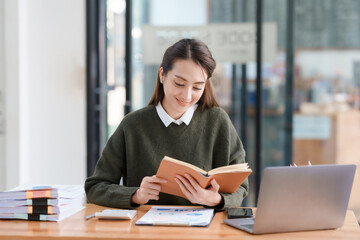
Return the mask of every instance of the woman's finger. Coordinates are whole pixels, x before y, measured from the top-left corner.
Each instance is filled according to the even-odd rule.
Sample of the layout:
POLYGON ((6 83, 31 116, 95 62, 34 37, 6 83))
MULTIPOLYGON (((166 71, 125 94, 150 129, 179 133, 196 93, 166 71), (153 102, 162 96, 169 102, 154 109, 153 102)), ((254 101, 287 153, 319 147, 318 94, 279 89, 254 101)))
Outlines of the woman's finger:
POLYGON ((203 189, 194 178, 190 175, 186 173, 185 175, 186 179, 190 182, 193 188, 197 191, 201 191, 203 189))
POLYGON ((177 175, 176 178, 181 181, 184 186, 191 194, 195 194, 196 193, 196 189, 194 188, 187 178, 182 177, 184 176, 177 175))
POLYGON ((211 184, 212 190, 218 192, 220 187, 218 183, 217 183, 215 179, 214 178, 211 182, 211 184))
POLYGON ((195 199, 191 192, 186 188, 184 184, 180 179, 176 178, 175 179, 175 180, 178 184, 180 188, 180 189, 182 192, 191 203, 196 204, 195 199))

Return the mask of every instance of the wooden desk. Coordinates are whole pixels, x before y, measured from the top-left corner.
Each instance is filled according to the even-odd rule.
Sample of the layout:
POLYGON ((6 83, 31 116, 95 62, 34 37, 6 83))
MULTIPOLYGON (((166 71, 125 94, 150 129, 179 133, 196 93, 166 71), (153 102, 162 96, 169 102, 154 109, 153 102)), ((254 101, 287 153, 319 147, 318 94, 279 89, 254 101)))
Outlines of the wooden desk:
POLYGON ((143 206, 139 208, 137 216, 131 221, 101 220, 94 218, 87 221, 83 217, 104 209, 104 207, 88 204, 86 208, 80 212, 58 223, 52 222, 43 222, 16 220, 0 220, 0 239, 12 240, 13 239, 113 239, 144 239, 148 240, 152 239, 156 240, 161 239, 260 239, 335 239, 360 239, 360 230, 355 217, 352 211, 348 211, 346 217, 344 226, 340 229, 333 230, 315 231, 273 234, 259 235, 255 236, 228 226, 222 222, 226 216, 224 212, 217 213, 209 227, 192 227, 136 226, 135 221, 143 215, 151 206, 143 206))

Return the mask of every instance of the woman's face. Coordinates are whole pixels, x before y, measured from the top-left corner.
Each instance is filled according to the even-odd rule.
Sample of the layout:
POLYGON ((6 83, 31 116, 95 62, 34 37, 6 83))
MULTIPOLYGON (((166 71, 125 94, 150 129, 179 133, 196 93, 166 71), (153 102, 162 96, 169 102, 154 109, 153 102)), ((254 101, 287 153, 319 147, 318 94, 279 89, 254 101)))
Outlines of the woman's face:
POLYGON ((165 110, 172 118, 177 119, 181 117, 185 113, 187 109, 199 101, 204 91, 207 75, 201 66, 189 59, 186 60, 177 60, 174 62, 172 70, 168 71, 167 75, 165 76, 161 67, 160 70, 160 79, 162 82, 164 90, 164 97, 162 101, 162 105, 165 110))

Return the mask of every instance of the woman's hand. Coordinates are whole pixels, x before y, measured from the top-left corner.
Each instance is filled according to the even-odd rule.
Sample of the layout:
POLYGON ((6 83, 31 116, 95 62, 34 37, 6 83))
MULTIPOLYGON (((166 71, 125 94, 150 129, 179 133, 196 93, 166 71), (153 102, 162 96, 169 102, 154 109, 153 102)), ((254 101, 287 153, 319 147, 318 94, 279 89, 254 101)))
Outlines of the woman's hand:
POLYGON ((161 188, 160 183, 166 183, 167 181, 168 180, 161 178, 155 176, 157 175, 154 175, 150 177, 145 177, 143 178, 139 188, 132 197, 132 202, 138 204, 145 204, 150 200, 158 200, 159 198, 159 193, 161 188))
POLYGON ((186 175, 184 176, 177 175, 175 179, 183 193, 191 203, 205 205, 210 207, 219 205, 223 201, 222 196, 219 194, 218 189, 219 191, 219 186, 215 179, 214 178, 211 182, 211 186, 206 189, 202 188, 193 177, 188 174, 184 174, 186 175))

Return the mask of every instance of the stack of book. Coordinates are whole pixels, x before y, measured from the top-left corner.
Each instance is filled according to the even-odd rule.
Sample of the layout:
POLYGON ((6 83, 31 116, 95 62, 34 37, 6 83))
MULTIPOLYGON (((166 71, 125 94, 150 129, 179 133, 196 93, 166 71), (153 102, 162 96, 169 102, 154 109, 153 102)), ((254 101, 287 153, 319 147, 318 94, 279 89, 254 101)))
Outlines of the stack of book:
POLYGON ((85 199, 84 189, 82 185, 65 185, 43 186, 20 186, 9 191, 0 192, 0 219, 18 219, 44 221, 60 221, 67 217, 72 215, 84 208, 83 204, 85 199))

